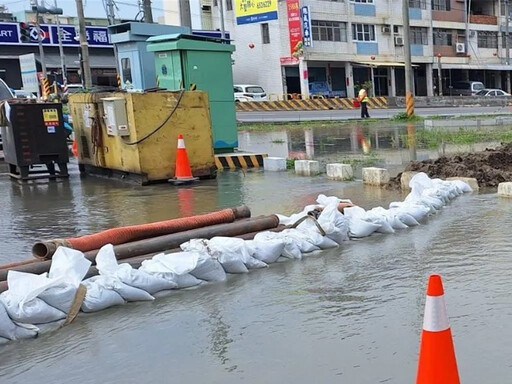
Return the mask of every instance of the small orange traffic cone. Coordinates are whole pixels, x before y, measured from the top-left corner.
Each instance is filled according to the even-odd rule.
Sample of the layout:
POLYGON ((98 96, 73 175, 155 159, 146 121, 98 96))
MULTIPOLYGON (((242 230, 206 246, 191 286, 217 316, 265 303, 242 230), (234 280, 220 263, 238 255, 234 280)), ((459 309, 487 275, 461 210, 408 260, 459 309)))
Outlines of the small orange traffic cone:
POLYGON ((420 351, 416 384, 431 384, 435 383, 450 384, 460 384, 454 348, 444 297, 444 292, 441 277, 440 275, 431 275, 428 282, 422 335, 420 345, 420 351))
POLYGON ((73 156, 78 158, 78 153, 76 140, 73 140, 72 147, 72 152, 73 156))
POLYGON ((176 155, 176 164, 175 175, 174 179, 169 180, 176 184, 181 184, 193 182, 199 179, 192 175, 191 169, 187 154, 184 140, 182 135, 180 133, 178 136, 178 143, 176 155))

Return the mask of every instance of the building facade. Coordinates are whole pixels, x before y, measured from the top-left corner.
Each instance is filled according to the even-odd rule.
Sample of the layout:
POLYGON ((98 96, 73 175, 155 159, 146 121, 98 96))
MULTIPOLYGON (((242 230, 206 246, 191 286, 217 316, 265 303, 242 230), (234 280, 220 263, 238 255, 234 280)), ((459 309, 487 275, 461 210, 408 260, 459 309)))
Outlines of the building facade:
MULTIPOLYGON (((281 0, 277 1, 278 19, 238 25, 236 14, 237 6, 242 6, 244 0, 223 0, 224 4, 224 24, 236 46, 234 57, 234 83, 261 85, 267 92, 277 97, 297 93, 314 93, 314 84, 327 84, 332 93, 353 97, 361 86, 371 87, 372 94, 379 96, 400 96, 405 94, 402 0, 299 0, 300 7, 309 6, 311 18, 312 46, 303 48, 302 58, 293 57, 290 45, 290 28, 288 7, 298 0, 281 0)), ((506 76, 511 67, 507 63, 505 44, 506 30, 505 5, 499 0, 408 0, 409 7, 411 50, 414 75, 414 91, 416 95, 431 96, 440 92, 438 76, 442 77, 441 91, 445 94, 452 93, 455 83, 462 80, 481 81, 486 87, 507 89, 506 76)), ((214 29, 220 28, 221 15, 218 0, 212 0, 212 21, 214 29)))

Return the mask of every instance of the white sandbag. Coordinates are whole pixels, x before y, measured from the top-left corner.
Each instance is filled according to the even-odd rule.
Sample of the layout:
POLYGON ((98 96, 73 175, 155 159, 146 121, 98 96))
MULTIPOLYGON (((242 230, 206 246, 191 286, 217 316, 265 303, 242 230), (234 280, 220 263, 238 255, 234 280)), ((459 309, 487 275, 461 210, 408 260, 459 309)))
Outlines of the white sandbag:
POLYGON ((349 233, 349 237, 354 238, 363 238, 369 236, 380 228, 381 226, 378 224, 371 223, 357 218, 352 218, 350 221, 349 233))
POLYGON ((201 253, 204 252, 208 252, 208 246, 209 240, 205 239, 192 239, 180 245, 181 250, 187 252, 197 252, 201 253))
POLYGON ((461 180, 452 180, 453 183, 464 193, 468 193, 473 191, 469 184, 468 184, 461 180))
POLYGON ((44 334, 48 333, 53 332, 63 327, 66 321, 66 319, 62 319, 57 321, 49 323, 42 324, 38 324, 37 328, 38 330, 38 336, 44 334))
MULTIPOLYGON (((408 225, 407 225, 400 220, 397 216, 393 216, 391 220, 391 225, 393 229, 398 230, 403 229, 407 229, 408 227, 408 225)), ((413 220, 415 219, 411 217, 413 220)))
POLYGON ((119 294, 123 299, 130 302, 135 301, 150 301, 155 299, 147 292, 141 289, 130 286, 122 282, 118 279, 112 276, 98 275, 99 276, 94 276, 85 281, 92 283, 94 283, 108 289, 112 290, 119 294))
POLYGON ((189 273, 198 279, 210 282, 217 282, 226 280, 226 274, 220 263, 212 258, 207 254, 201 253, 203 254, 198 254, 197 263, 196 267, 189 273))
POLYGON ((120 305, 125 303, 125 301, 117 292, 112 289, 108 289, 103 286, 97 282, 91 281, 88 279, 84 280, 83 284, 87 289, 85 297, 81 307, 82 312, 94 312, 102 310, 116 305, 120 305))
MULTIPOLYGON (((171 260, 168 264, 162 263, 158 260, 166 260, 168 256, 163 253, 154 256, 152 259, 143 261, 141 266, 139 269, 151 275, 171 282, 177 286, 177 288, 186 288, 198 285, 203 282, 186 272, 193 269, 196 265, 186 265, 178 261, 175 266, 171 260), (174 272, 179 271, 180 273, 174 272)), ((173 254, 168 255, 172 256, 173 254)))
POLYGON ((100 249, 96 257, 96 266, 100 274, 100 275, 113 276, 125 284, 145 291, 151 295, 162 290, 174 289, 178 286, 174 281, 161 278, 147 273, 142 270, 135 269, 129 264, 125 263, 118 265, 113 246, 112 244, 107 244, 100 249))
POLYGON ((7 311, 11 319, 18 322, 30 324, 46 323, 56 321, 66 317, 65 313, 49 305, 46 302, 36 297, 41 293, 50 288, 56 286, 61 282, 57 279, 48 279, 45 274, 39 275, 14 271, 9 271, 7 276, 8 290, 0 294, 0 299, 4 304, 7 311))
POLYGON ((4 338, 0 336, 0 345, 4 345, 9 343, 11 341, 9 340, 10 339, 4 338))
POLYGON ((418 196, 422 194, 424 189, 433 187, 433 183, 432 181, 428 176, 428 175, 423 172, 419 172, 413 176, 409 182, 409 187, 411 188, 411 192, 418 196))
POLYGON ((9 340, 14 340, 21 339, 32 338, 37 336, 37 330, 29 329, 24 328, 17 325, 11 320, 3 303, 0 300, 0 337, 5 338, 9 340))
POLYGON ((287 229, 281 232, 285 236, 289 238, 296 244, 299 249, 301 253, 307 253, 315 251, 321 249, 315 245, 311 242, 305 237, 303 232, 298 229, 287 229))
POLYGON ((208 243, 207 250, 209 255, 213 258, 219 261, 226 273, 238 274, 239 273, 248 273, 248 269, 244 263, 244 259, 251 257, 246 247, 243 239, 223 237, 213 237, 208 243))
POLYGON ((187 252, 178 252, 176 253, 155 255, 153 259, 158 261, 168 268, 169 271, 181 275, 188 273, 200 280, 209 281, 224 281, 226 278, 226 274, 220 263, 216 260, 212 259, 207 253, 187 252))
POLYGON ((316 202, 317 201, 321 206, 322 204, 325 208, 329 205, 335 204, 337 209, 337 207, 340 202, 353 204, 352 203, 352 201, 348 199, 341 199, 337 197, 333 196, 328 197, 322 194, 318 195, 316 202))
POLYGON ((53 287, 50 287, 40 294, 39 293, 38 298, 43 300, 46 303, 53 307, 58 309, 63 312, 67 314, 70 310, 75 298, 77 290, 77 287, 69 283, 63 282, 53 287))
POLYGON ((309 212, 317 208, 322 208, 322 206, 316 205, 308 205, 299 213, 294 214, 288 217, 280 214, 275 215, 279 218, 279 224, 284 225, 292 225, 294 224, 303 217, 307 216, 308 212, 309 212))
POLYGON ((56 251, 52 258, 52 261, 48 275, 49 279, 58 279, 60 283, 47 289, 37 296, 43 300, 48 304, 67 314, 71 308, 79 285, 87 273, 91 265, 91 261, 87 260, 82 252, 61 246, 56 251))
MULTIPOLYGON (((338 208, 338 204, 335 199, 334 202, 329 204, 325 206, 318 218, 318 222, 322 227, 325 232, 327 237, 333 240, 337 243, 340 244, 348 238, 349 224, 349 219, 339 212, 338 208)), ((320 197, 320 195, 318 200, 322 200, 320 197)))
POLYGON ((392 211, 400 221, 409 227, 414 226, 418 226, 419 222, 411 215, 409 213, 400 211, 401 210, 393 210, 392 211))
POLYGON ((266 239, 259 233, 257 233, 253 240, 246 241, 246 246, 251 256, 268 264, 275 263, 284 250, 285 244, 282 239, 266 239))
MULTIPOLYGON (((304 234, 304 239, 308 242, 312 244, 320 249, 325 249, 337 247, 338 243, 326 236, 322 235, 313 218, 309 218, 302 222, 296 229, 300 231, 304 234)), ((317 225, 320 225, 319 221, 317 225)))
POLYGON ((391 202, 390 205, 390 209, 396 209, 400 211, 408 214, 412 216, 418 222, 422 220, 427 217, 430 211, 430 208, 418 204, 401 202, 391 202))

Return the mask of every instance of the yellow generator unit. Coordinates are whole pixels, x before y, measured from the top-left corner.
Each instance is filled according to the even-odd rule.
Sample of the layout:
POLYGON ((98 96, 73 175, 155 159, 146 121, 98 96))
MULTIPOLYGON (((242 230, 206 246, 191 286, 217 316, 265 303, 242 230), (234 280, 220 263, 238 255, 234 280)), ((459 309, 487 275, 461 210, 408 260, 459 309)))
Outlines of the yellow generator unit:
POLYGON ((208 93, 197 91, 130 93, 83 93, 71 95, 70 102, 75 138, 79 155, 79 164, 81 172, 135 179, 144 185, 153 182, 165 181, 174 177, 176 161, 177 138, 179 134, 183 135, 193 176, 201 178, 214 178, 216 174, 209 109, 208 93))

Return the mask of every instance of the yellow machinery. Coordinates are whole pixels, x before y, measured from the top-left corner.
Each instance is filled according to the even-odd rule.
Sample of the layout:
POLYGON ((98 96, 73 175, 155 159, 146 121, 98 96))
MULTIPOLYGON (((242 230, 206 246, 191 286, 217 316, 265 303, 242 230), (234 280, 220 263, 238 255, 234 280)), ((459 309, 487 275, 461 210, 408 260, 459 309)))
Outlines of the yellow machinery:
POLYGON ((143 184, 167 180, 174 177, 178 133, 183 135, 193 175, 202 178, 214 178, 216 173, 213 149, 208 97, 206 92, 193 91, 133 93, 85 93, 75 94, 70 97, 70 107, 79 157, 80 172, 97 173, 110 176, 134 177, 143 184))

